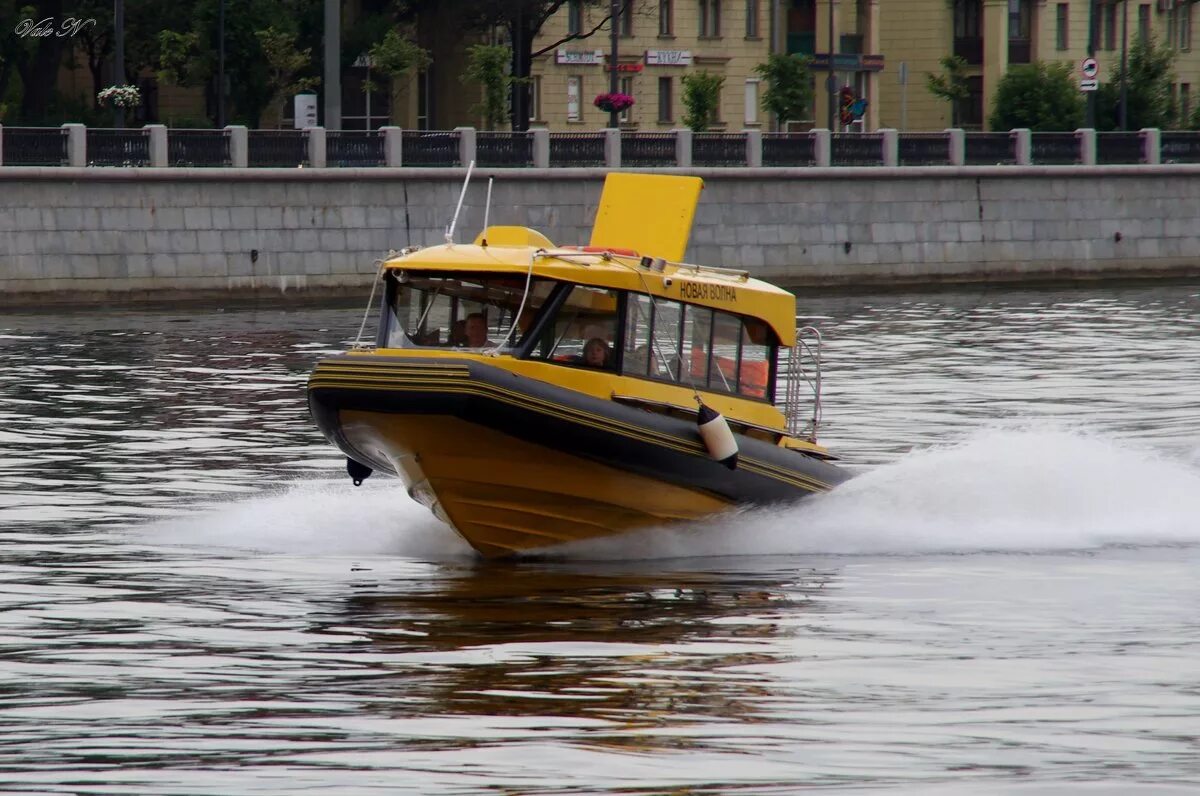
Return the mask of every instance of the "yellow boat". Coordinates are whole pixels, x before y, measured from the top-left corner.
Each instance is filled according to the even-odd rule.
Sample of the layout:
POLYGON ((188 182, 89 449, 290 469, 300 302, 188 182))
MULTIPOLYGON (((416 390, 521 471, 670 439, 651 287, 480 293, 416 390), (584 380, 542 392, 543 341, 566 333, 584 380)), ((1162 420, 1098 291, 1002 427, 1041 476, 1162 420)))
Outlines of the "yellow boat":
POLYGON ((533 229, 489 226, 472 242, 406 250, 382 263, 383 300, 375 345, 318 361, 307 385, 310 411, 324 435, 348 456, 347 469, 357 485, 375 470, 399 476, 411 494, 486 557, 503 557, 559 544, 706 517, 734 506, 778 503, 829 490, 848 476, 815 440, 817 412, 809 434, 801 434, 801 373, 816 374, 815 405, 819 412, 819 360, 805 371, 802 353, 815 350, 796 328, 794 295, 738 271, 682 263, 703 182, 695 177, 612 173, 607 176, 590 242, 587 246, 559 247, 533 229))

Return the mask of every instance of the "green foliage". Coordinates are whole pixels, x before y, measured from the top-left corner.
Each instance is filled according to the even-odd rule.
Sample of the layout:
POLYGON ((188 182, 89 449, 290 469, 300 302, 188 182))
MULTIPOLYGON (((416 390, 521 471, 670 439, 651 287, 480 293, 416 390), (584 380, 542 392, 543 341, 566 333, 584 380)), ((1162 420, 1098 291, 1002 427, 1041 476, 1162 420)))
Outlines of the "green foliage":
POLYGON ((808 117, 813 99, 812 77, 809 68, 811 57, 794 54, 772 53, 766 62, 755 66, 754 70, 767 84, 762 97, 763 108, 773 114, 781 125, 789 121, 798 121, 808 117))
POLYGON ((686 110, 683 123, 692 130, 699 132, 705 131, 717 120, 720 101, 720 92, 724 82, 724 77, 703 70, 682 77, 683 89, 682 102, 686 110))
POLYGON ((272 26, 256 32, 268 70, 267 88, 271 95, 274 104, 282 107, 290 96, 302 91, 313 89, 321 83, 320 78, 314 76, 298 77, 301 72, 311 66, 311 48, 298 49, 295 42, 295 33, 278 30, 272 26))
POLYGON ((509 121, 509 106, 508 93, 513 81, 507 70, 512 61, 512 51, 510 47, 499 45, 477 44, 468 48, 466 70, 461 78, 464 83, 477 83, 483 87, 483 97, 481 102, 472 108, 470 112, 482 115, 484 122, 484 129, 493 130, 509 121))
POLYGON ((1078 129, 1084 124, 1085 104, 1077 85, 1071 64, 1038 62, 1032 64, 1011 66, 998 84, 993 111, 988 121, 992 130, 1007 130, 1017 128, 1028 128, 1034 131, 1068 131, 1078 129))
MULTIPOLYGON (((1129 50, 1127 88, 1127 129, 1156 128, 1164 129, 1175 126, 1178 113, 1172 100, 1170 88, 1175 79, 1173 69, 1176 53, 1170 46, 1158 44, 1154 41, 1144 42, 1138 39, 1129 50)), ((1122 71, 1118 65, 1111 80, 1101 85, 1097 102, 1097 130, 1118 130, 1120 119, 1120 90, 1122 71)))
POLYGON ((926 86, 928 91, 938 98, 950 102, 952 111, 952 126, 958 126, 962 117, 962 104, 969 99, 970 93, 966 71, 968 64, 965 58, 955 55, 948 55, 941 58, 939 63, 943 70, 941 74, 926 73, 926 86))
POLYGON ((163 83, 179 86, 193 86, 203 83, 210 74, 211 64, 201 51, 199 32, 194 31, 183 33, 169 30, 159 32, 159 68, 156 75, 163 83))

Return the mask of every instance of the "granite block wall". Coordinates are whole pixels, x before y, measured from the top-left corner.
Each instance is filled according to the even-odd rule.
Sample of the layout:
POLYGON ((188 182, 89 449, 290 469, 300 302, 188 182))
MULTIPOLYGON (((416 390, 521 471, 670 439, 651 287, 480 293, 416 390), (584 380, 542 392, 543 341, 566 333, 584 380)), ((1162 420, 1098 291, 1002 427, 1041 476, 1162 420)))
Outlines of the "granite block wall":
MULTIPOLYGON (((789 285, 858 285, 953 281, 998 281, 1200 274, 1200 166, 809 169, 696 169, 706 181, 688 255, 691 262, 740 268, 789 285)), ((129 298, 270 294, 363 289, 389 249, 442 243, 462 185, 462 170, 317 169, 227 170, 159 169, 46 169, 6 167, 0 171, 0 306, 66 300, 77 291, 114 293, 129 298)), ((490 223, 532 226, 559 243, 587 242, 603 179, 603 169, 480 171, 468 190, 455 238, 469 242, 482 227, 488 176, 495 176, 490 223)))

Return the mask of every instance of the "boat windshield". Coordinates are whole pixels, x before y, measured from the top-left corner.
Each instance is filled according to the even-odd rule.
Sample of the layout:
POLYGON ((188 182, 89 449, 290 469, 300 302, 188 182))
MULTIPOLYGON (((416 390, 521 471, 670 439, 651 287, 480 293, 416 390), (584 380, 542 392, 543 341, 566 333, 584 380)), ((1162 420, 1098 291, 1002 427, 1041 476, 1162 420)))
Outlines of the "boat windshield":
POLYGON ((510 349, 519 345, 555 284, 552 280, 532 279, 524 310, 520 309, 527 280, 517 276, 456 274, 408 275, 393 282, 389 294, 384 333, 385 346, 392 348, 451 348, 483 350, 495 348, 510 349))

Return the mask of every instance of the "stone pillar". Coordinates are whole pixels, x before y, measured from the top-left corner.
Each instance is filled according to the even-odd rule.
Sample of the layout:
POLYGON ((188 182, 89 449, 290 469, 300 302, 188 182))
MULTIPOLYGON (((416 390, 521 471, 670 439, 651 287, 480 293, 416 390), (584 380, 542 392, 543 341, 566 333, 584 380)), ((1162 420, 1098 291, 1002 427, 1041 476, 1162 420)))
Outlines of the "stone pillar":
MULTIPOLYGON (((824 53, 829 50, 830 26, 830 16, 832 11, 833 37, 834 53, 838 50, 842 31, 839 10, 840 0, 816 0, 816 24, 814 53, 824 53)), ((814 107, 814 121, 818 127, 828 123, 831 130, 837 130, 838 112, 835 99, 833 118, 828 118, 829 96, 827 89, 827 79, 830 73, 825 71, 814 71, 815 78, 814 107)), ((835 73, 834 88, 835 94, 841 84, 835 73)))
POLYGON ((621 164, 621 138, 619 129, 607 128, 603 130, 605 137, 604 143, 605 159, 605 165, 609 168, 619 168, 621 164))
POLYGON ((985 128, 993 107, 999 83, 1008 68, 1008 0, 983 0, 983 96, 985 128))
POLYGON ((231 125, 224 128, 229 136, 229 149, 231 166, 235 168, 248 168, 248 130, 245 126, 237 125, 231 125))
POLYGON ((536 168, 549 168, 550 164, 550 145, 549 130, 546 128, 534 128, 529 133, 532 137, 532 148, 533 166, 536 168))
POLYGON ((1082 165, 1089 166, 1096 165, 1097 160, 1096 143, 1096 130, 1089 128, 1076 129, 1076 134, 1078 149, 1079 161, 1082 165))
POLYGON ((879 131, 881 134, 882 162, 884 167, 897 167, 899 164, 898 147, 898 131, 895 129, 887 128, 879 131))
POLYGON ((1155 128, 1144 128, 1140 131, 1143 151, 1142 160, 1144 164, 1157 165, 1161 163, 1161 133, 1159 129, 1155 128))
POLYGON ((1031 165, 1032 160, 1031 155, 1031 130, 1027 128, 1018 128, 1011 131, 1014 141, 1014 152, 1017 165, 1031 165))
POLYGON ((813 139, 814 160, 817 167, 827 167, 831 166, 831 134, 828 129, 819 128, 809 131, 813 139))
POLYGON ((326 156, 326 132, 324 127, 314 127, 305 129, 309 166, 313 168, 325 168, 327 163, 326 156))
POLYGON ((949 164, 953 166, 963 166, 965 163, 965 130, 956 128, 950 128, 945 131, 949 140, 949 164))
POLYGON ((169 165, 168 142, 168 132, 165 125, 155 124, 144 126, 144 133, 149 139, 148 144, 149 166, 157 168, 164 168, 169 165))
POLYGON ((455 132, 459 133, 459 158, 462 166, 466 167, 476 160, 476 130, 472 127, 456 127, 455 132))
POLYGON ((76 167, 87 166, 86 128, 83 124, 75 123, 68 123, 61 126, 66 132, 68 139, 67 143, 68 165, 76 167))
POLYGON ((380 133, 383 137, 384 158, 385 166, 390 167, 400 167, 402 163, 402 128, 394 126, 385 126, 380 128, 380 133))
POLYGON ((761 129, 744 130, 746 141, 746 166, 756 168, 761 167, 763 159, 762 134, 761 129))
POLYGON ((692 167, 693 139, 693 130, 686 128, 673 130, 675 137, 675 154, 676 166, 681 167, 692 167))

